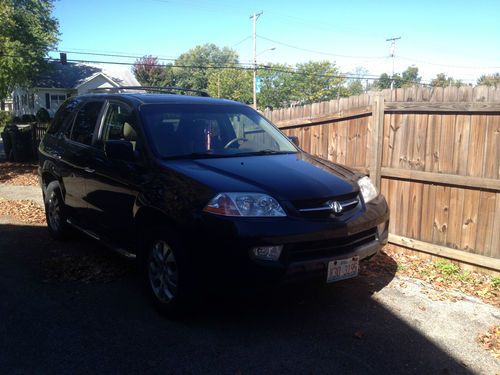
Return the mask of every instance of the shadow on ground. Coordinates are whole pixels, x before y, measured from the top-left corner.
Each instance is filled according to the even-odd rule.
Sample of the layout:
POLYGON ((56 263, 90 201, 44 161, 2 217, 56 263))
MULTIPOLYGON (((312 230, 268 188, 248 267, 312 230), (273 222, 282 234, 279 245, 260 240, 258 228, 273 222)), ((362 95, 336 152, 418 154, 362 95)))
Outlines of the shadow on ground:
POLYGON ((131 265, 90 240, 81 238, 69 243, 55 243, 48 237, 45 226, 0 226, 0 336, 0 373, 108 372, 119 373, 149 373, 238 374, 294 373, 307 374, 327 373, 360 374, 416 373, 455 374, 468 373, 467 369, 391 312, 370 297, 389 283, 396 270, 394 261, 375 257, 370 271, 358 278, 331 285, 293 285, 262 291, 241 290, 237 293, 215 293, 196 316, 177 322, 166 320, 152 309, 139 282, 139 275, 131 265), (46 266, 69 253, 71 262, 88 257, 102 261, 106 270, 122 270, 112 277, 81 280, 62 277, 49 279, 46 266))

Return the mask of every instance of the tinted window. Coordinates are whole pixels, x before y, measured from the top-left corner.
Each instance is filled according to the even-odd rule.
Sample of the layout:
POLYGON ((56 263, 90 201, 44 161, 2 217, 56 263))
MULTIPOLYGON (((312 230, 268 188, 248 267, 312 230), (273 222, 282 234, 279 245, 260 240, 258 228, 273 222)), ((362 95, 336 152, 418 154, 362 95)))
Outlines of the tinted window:
POLYGON ((288 139, 254 110, 245 106, 206 105, 180 104, 175 105, 159 104, 141 106, 141 115, 146 130, 150 135, 154 149, 160 157, 172 157, 193 155, 198 156, 234 156, 267 152, 276 153, 288 153, 298 151, 288 139))
POLYGON ((135 143, 137 136, 135 129, 135 123, 132 111, 129 107, 123 104, 115 103, 110 103, 104 119, 102 137, 101 136, 103 142, 110 140, 130 140, 135 146, 135 143))
POLYGON ((59 131, 66 122, 73 112, 80 101, 76 99, 72 99, 65 102, 59 109, 56 113, 54 118, 47 132, 53 134, 59 131))
POLYGON ((97 120, 103 104, 102 102, 89 102, 84 104, 77 114, 74 123, 71 133, 70 139, 83 144, 90 145, 92 141, 96 125, 97 120))

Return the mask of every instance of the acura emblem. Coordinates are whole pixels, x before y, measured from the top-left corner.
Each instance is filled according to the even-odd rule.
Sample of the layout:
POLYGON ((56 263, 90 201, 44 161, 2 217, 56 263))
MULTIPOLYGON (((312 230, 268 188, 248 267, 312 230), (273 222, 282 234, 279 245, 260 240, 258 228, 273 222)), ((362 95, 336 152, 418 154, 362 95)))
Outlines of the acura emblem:
POLYGON ((334 213, 338 214, 342 212, 343 208, 341 204, 337 201, 330 201, 329 200, 328 205, 334 213))

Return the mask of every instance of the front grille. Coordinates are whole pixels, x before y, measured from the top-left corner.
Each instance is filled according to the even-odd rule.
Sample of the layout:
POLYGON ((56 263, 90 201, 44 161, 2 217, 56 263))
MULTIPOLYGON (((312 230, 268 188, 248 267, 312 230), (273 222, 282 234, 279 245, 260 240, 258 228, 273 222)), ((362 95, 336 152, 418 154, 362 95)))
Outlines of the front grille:
POLYGON ((341 196, 324 199, 319 199, 298 201, 292 202, 302 216, 306 218, 317 219, 321 219, 333 217, 342 217, 345 215, 350 215, 354 209, 361 206, 361 201, 357 192, 355 192, 341 196), (329 205, 335 203, 341 206, 341 212, 335 212, 334 208, 329 205))
POLYGON ((372 228, 372 229, 352 235, 344 237, 326 240, 304 242, 286 245, 284 250, 287 255, 288 262, 304 261, 325 258, 351 252, 358 247, 370 242, 376 240, 376 228, 372 228))

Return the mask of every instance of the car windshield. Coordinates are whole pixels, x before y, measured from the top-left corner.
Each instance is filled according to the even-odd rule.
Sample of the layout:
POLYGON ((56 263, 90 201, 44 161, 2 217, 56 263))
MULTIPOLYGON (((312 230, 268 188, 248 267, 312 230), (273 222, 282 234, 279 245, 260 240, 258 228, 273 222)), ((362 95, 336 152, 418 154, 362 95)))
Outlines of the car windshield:
POLYGON ((182 104, 146 104, 141 107, 140 112, 146 131, 150 137, 155 153, 162 158, 192 158, 224 157, 267 154, 296 153, 297 149, 289 140, 255 110, 242 105, 204 105, 182 104))

